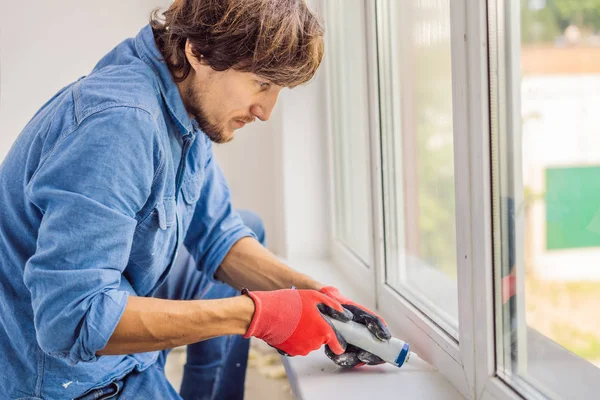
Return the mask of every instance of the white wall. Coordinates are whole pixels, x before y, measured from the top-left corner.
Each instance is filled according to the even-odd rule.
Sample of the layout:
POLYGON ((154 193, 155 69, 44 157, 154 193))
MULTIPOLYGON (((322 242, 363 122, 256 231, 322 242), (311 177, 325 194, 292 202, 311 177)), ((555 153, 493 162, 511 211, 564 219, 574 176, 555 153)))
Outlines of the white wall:
POLYGON ((218 161, 231 189, 234 207, 248 209, 258 213, 264 222, 267 234, 267 245, 269 249, 281 255, 285 254, 285 240, 282 235, 284 229, 280 211, 282 207, 281 190, 275 189, 277 177, 280 172, 275 159, 277 137, 280 133, 277 122, 278 112, 274 111, 272 120, 268 122, 256 122, 238 131, 233 142, 222 145, 214 145, 213 148, 218 161))
POLYGON ((314 80, 305 86, 283 91, 269 122, 252 124, 238 132, 233 142, 215 147, 217 159, 228 180, 236 207, 251 209, 261 215, 267 230, 268 247, 277 254, 291 260, 323 259, 329 256, 331 230, 329 225, 331 212, 329 202, 325 100, 325 69, 321 68, 314 80))
POLYGON ((325 69, 321 69, 315 78, 308 86, 295 89, 282 97, 283 122, 282 151, 284 213, 286 225, 287 252, 289 259, 320 259, 329 255, 331 234, 331 214, 329 196, 329 167, 327 162, 328 148, 325 95, 325 69))
POLYGON ((104 0, 86 1, 76 0, 28 1, 0 0, 0 12, 2 16, 0 27, 0 160, 2 160, 16 137, 38 108, 60 88, 81 76, 86 75, 103 55, 125 38, 134 36, 149 20, 150 12, 156 7, 167 7, 171 0, 104 0))

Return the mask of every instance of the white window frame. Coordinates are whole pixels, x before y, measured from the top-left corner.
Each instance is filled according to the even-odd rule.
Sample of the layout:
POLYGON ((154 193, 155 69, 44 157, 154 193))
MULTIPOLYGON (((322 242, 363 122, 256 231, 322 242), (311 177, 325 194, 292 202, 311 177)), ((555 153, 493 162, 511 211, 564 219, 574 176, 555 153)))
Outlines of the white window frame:
MULTIPOLYGON (((467 8, 467 0, 453 0, 451 11, 455 168, 457 216, 457 243, 459 302, 459 331, 460 343, 385 283, 385 262, 380 124, 378 60, 379 46, 385 46, 378 38, 384 38, 381 23, 377 24, 375 7, 383 7, 382 0, 365 2, 367 36, 369 96, 371 136, 373 230, 374 234, 374 268, 368 269, 350 252, 344 250, 345 246, 334 239, 332 243, 333 260, 353 284, 366 295, 376 294, 377 308, 394 331, 410 343, 420 356, 437 368, 465 398, 482 398, 475 392, 495 374, 493 341, 482 341, 481 328, 475 336, 474 299, 485 299, 491 313, 481 315, 487 320, 485 337, 493 338, 493 322, 491 260, 491 207, 490 180, 489 139, 483 132, 489 132, 488 113, 487 58, 487 18, 485 2, 471 3, 467 8), (474 345, 475 338, 491 352, 479 355, 479 363, 489 364, 491 372, 476 382, 475 375, 476 352, 474 345), (488 282, 488 286, 472 290, 474 280, 488 282), (469 119, 469 107, 481 110, 469 119), (467 86, 467 72, 477 85, 467 86), (473 41, 464 42, 467 34, 473 37, 473 41), (473 265, 485 265, 490 267, 474 269, 473 265), (366 284, 375 281, 375 285, 366 284)), ((329 145, 330 165, 330 178, 333 183, 332 143, 330 139, 329 145)), ((329 132, 331 132, 331 113, 328 109, 329 132)), ((506 391, 506 386, 499 385, 500 391, 506 391)), ((336 46, 329 41, 328 46, 336 46)))
MULTIPOLYGON (((507 387, 512 383, 521 395, 529 399, 544 399, 546 393, 549 397, 568 398, 592 398, 597 396, 600 370, 528 326, 526 320, 526 307, 524 249, 524 221, 522 215, 516 213, 514 226, 515 232, 515 269, 517 285, 516 301, 517 317, 517 355, 524 354, 523 358, 518 360, 516 373, 505 373, 501 367, 504 350, 502 339, 495 342, 497 380, 507 387), (531 356, 544 354, 544 359, 550 362, 532 375, 527 373, 533 369, 531 356), (552 364, 560 364, 560 370, 553 369, 552 364), (564 383, 554 383, 559 375, 564 383), (519 374, 530 375, 525 378, 519 374)), ((490 147, 511 148, 512 159, 504 159, 505 155, 500 151, 500 163, 510 164, 515 172, 510 182, 500 171, 500 183, 514 199, 515 206, 523 203, 523 185, 521 173, 522 168, 521 127, 521 91, 520 60, 521 56, 520 39, 520 5, 507 0, 489 0, 488 16, 490 47, 496 51, 490 51, 490 90, 497 98, 490 98, 492 117, 490 124, 492 131, 489 137, 496 136, 501 143, 492 143, 490 147), (509 132, 513 135, 512 143, 507 141, 506 137, 509 132)), ((495 338, 502 338, 502 315, 499 311, 495 316, 495 338)), ((495 290, 500 293, 500 259, 496 258, 494 276, 495 290)), ((500 243, 500 232, 496 229, 503 223, 504 217, 495 217, 495 242, 500 243)), ((501 310, 500 295, 494 299, 496 310, 501 310)), ((498 385, 488 384, 491 390, 498 390, 498 385)), ((499 188, 495 188, 495 192, 500 193, 499 188)), ((534 363, 544 362, 538 359, 534 363)), ((498 197, 492 200, 498 202, 498 197)))
POLYGON ((455 163, 457 222, 457 257, 458 267, 460 347, 470 398, 480 399, 497 398, 521 398, 496 377, 495 350, 495 326, 493 281, 491 165, 490 138, 489 57, 487 1, 483 0, 472 2, 461 0, 452 3, 451 14, 455 163))
MULTIPOLYGON (((498 118, 495 100, 490 98, 490 87, 498 88, 498 79, 503 79, 508 71, 499 70, 497 60, 490 60, 490 45, 500 52, 498 56, 503 58, 504 43, 496 43, 505 17, 498 9, 504 7, 506 0, 452 0, 450 9, 453 106, 454 159, 459 320, 459 341, 450 335, 385 282, 385 253, 381 145, 381 130, 389 121, 381 120, 380 108, 388 110, 384 93, 387 88, 381 87, 379 64, 385 72, 386 60, 379 59, 387 37, 375 9, 390 0, 365 0, 370 128, 370 138, 373 233, 373 265, 369 269, 350 251, 334 239, 332 243, 332 259, 352 284, 364 294, 386 320, 394 332, 410 343, 421 357, 436 367, 462 395, 469 399, 503 399, 542 398, 541 393, 532 388, 521 395, 497 374, 497 354, 501 356, 500 315, 496 314, 498 297, 493 294, 499 289, 500 277, 495 275, 493 244, 494 235, 492 185, 491 122, 498 118)), ((334 181, 331 138, 329 142, 330 170, 330 182, 334 181)), ((509 27, 518 34, 518 20, 509 27)), ((328 109, 329 129, 331 133, 331 115, 328 109)), ((330 184, 333 208, 334 189, 330 184)), ((510 121, 495 121, 504 125, 510 121)), ((331 41, 327 46, 336 46, 331 41)), ((516 102, 511 107, 519 107, 516 102)))
MULTIPOLYGON (((368 265, 361 259, 344 243, 337 239, 336 226, 336 207, 334 151, 333 124, 334 117, 332 103, 333 83, 330 78, 333 72, 333 67, 326 54, 323 62, 327 77, 325 91, 327 99, 327 108, 326 112, 327 120, 327 149, 329 169, 329 194, 331 214, 331 258, 335 265, 339 266, 352 285, 360 291, 367 307, 376 307, 376 299, 375 270, 377 262, 375 252, 372 258, 373 265, 368 265)), ((374 120, 378 120, 378 110, 374 105, 377 101, 377 92, 373 98, 371 77, 373 67, 369 33, 370 29, 367 19, 366 24, 367 35, 366 40, 368 57, 367 61, 369 100, 369 116, 370 136, 372 136, 374 120)), ((333 3, 324 0, 324 6, 325 18, 336 14, 333 3)), ((378 222, 374 217, 371 244, 379 237, 378 228, 378 222)), ((328 35, 327 40, 327 46, 337 46, 335 35, 328 35)), ((371 209, 376 207, 372 195, 368 202, 371 209)), ((374 174, 370 174, 370 186, 373 187, 374 174)), ((370 160, 371 166, 373 162, 371 149, 369 149, 370 160)), ((365 13, 369 7, 365 4, 365 13)))
MULTIPOLYGON (((387 310, 394 310, 394 316, 389 316, 388 321, 395 331, 401 332, 405 340, 409 341, 424 359, 436 366, 461 394, 468 398, 473 398, 474 383, 473 324, 473 310, 472 303, 474 295, 471 290, 473 278, 471 274, 473 262, 472 230, 478 228, 470 223, 471 219, 478 221, 486 220, 476 218, 470 205, 473 194, 479 202, 481 198, 474 185, 471 191, 466 183, 471 181, 470 173, 471 164, 470 155, 467 150, 471 132, 469 123, 480 123, 484 121, 468 121, 468 114, 466 70, 467 66, 465 41, 466 27, 465 13, 466 1, 453 1, 451 7, 451 36, 452 56, 454 156, 455 174, 457 263, 459 306, 459 342, 385 283, 385 264, 378 264, 378 307, 385 317, 387 310)), ((379 46, 387 46, 386 40, 389 36, 383 30, 385 26, 381 21, 377 26, 379 33, 379 46)), ((487 69, 482 69, 482 89, 487 73, 487 69)), ((382 199, 381 181, 376 194, 382 199)), ((384 0, 378 0, 377 7, 384 7, 384 0)), ((380 255, 383 251, 383 247, 376 249, 380 255)), ((380 48, 380 54, 385 54, 385 48, 380 48)), ((484 173, 480 167, 475 173, 484 173)), ((373 135, 375 141, 380 135, 373 135)), ((479 235, 478 240, 487 236, 479 235)), ((477 211, 483 213, 487 210, 483 209, 477 211)), ((380 156, 372 159, 381 160, 380 156)), ((386 60, 382 60, 382 64, 386 64, 386 60)))
MULTIPOLYGON (((378 60, 379 46, 385 46, 381 39, 387 37, 380 31, 384 25, 376 21, 375 7, 382 7, 382 0, 364 2, 367 33, 368 71, 371 138, 373 229, 374 233, 374 268, 368 269, 342 244, 333 239, 332 244, 333 261, 356 287, 370 297, 375 293, 377 307, 394 331, 412 344, 421 357, 437 367, 465 398, 475 398, 475 360, 474 337, 481 338, 481 328, 475 336, 474 299, 488 298, 487 305, 492 313, 491 240, 491 203, 489 170, 489 137, 481 132, 489 132, 488 113, 487 58, 487 18, 485 2, 467 5, 467 0, 452 1, 451 14, 455 166, 456 194, 459 306, 459 330, 460 344, 429 318, 385 283, 385 262, 380 124, 378 60), (474 280, 487 281, 489 286, 475 292, 470 289, 474 280), (476 85, 467 86, 467 73, 477 75, 476 85), (477 38, 478 45, 466 47, 474 41, 464 42, 467 33, 477 38), (481 110, 469 119, 469 106, 481 110), (487 269, 474 269, 472 265, 488 265, 487 269), (376 281, 374 287, 366 283, 376 281), (481 192, 487 193, 482 200, 481 192), (467 26, 468 17, 471 24, 467 26)), ((492 353, 480 356, 483 362, 490 363, 492 377, 494 373, 493 341, 485 344, 492 353)), ((483 317, 489 319, 485 337, 493 338, 493 320, 490 314, 483 317)), ((330 166, 330 180, 334 181, 331 138, 329 144, 330 166)), ((331 132, 331 110, 328 109, 329 131, 331 132)), ((336 46, 329 41, 328 46, 336 46)))

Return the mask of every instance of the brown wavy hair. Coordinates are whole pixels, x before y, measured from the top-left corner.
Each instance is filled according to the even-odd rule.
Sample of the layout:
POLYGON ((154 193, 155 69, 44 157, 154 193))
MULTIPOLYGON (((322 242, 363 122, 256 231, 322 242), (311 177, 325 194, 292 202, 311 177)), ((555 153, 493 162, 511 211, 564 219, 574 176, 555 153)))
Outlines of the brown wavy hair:
POLYGON ((293 87, 307 82, 312 78, 321 62, 323 54, 323 23, 307 6, 304 0, 176 0, 161 17, 158 8, 152 12, 151 23, 156 43, 177 82, 183 81, 189 74, 191 67, 185 56, 185 48, 186 40, 190 40, 194 56, 198 59, 202 56, 215 71, 224 71, 231 68, 241 71, 254 73, 277 85, 288 87, 293 87))

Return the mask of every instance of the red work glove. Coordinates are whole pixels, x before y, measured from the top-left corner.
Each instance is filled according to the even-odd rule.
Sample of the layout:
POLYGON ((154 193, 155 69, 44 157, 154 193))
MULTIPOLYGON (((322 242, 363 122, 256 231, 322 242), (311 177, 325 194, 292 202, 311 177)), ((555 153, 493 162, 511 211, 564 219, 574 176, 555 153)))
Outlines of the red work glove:
POLYGON ((253 336, 263 340, 287 355, 293 356, 300 355, 306 355, 326 344, 334 354, 343 354, 346 348, 346 342, 335 330, 323 316, 324 315, 345 322, 349 321, 353 318, 337 301, 315 290, 303 290, 287 289, 271 291, 256 291, 250 292, 244 289, 242 293, 248 295, 255 302, 255 312, 247 332, 243 337, 248 338, 253 336))
MULTIPOLYGON (((384 320, 379 315, 341 295, 337 288, 330 286, 322 287, 320 292, 338 301, 344 308, 352 313, 353 317, 353 321, 365 325, 374 337, 382 341, 386 341, 390 339, 391 335, 384 320)), ((347 368, 359 367, 365 364, 370 365, 376 365, 384 363, 382 359, 375 355, 350 344, 348 344, 345 352, 341 355, 336 353, 326 346, 325 353, 333 362, 342 367, 347 368)))

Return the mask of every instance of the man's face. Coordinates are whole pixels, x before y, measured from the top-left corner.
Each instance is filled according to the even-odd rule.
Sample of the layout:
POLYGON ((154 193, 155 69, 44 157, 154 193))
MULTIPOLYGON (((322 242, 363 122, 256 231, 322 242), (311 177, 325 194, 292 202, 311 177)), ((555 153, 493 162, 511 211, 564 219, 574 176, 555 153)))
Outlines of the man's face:
POLYGON ((237 71, 232 69, 220 72, 214 70, 208 65, 191 60, 192 69, 187 79, 179 85, 180 91, 187 111, 198 123, 203 132, 215 143, 225 143, 234 139, 234 131, 257 119, 264 121, 269 119, 279 93, 283 87, 269 83, 263 78, 251 73, 237 71))

